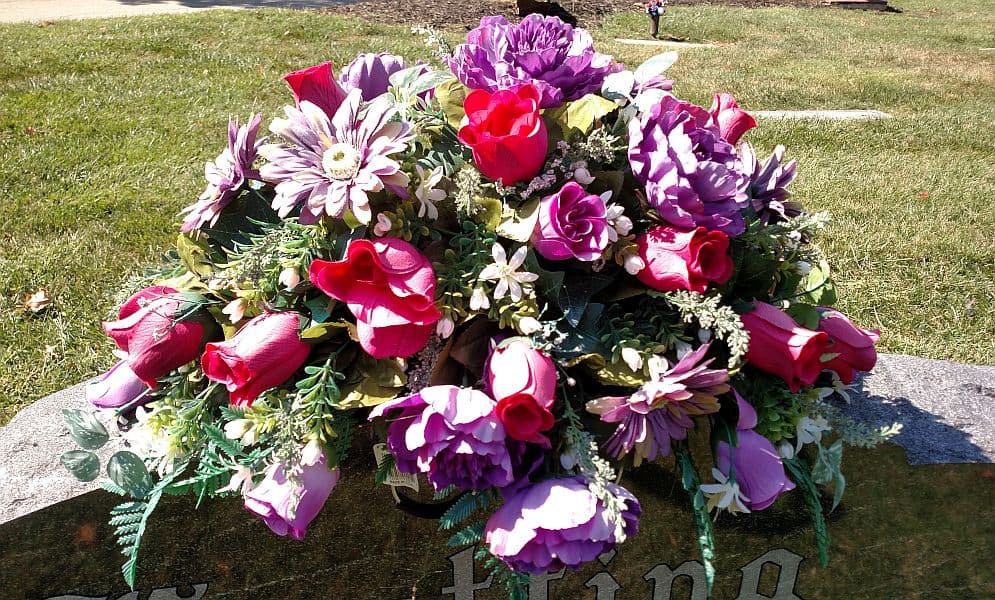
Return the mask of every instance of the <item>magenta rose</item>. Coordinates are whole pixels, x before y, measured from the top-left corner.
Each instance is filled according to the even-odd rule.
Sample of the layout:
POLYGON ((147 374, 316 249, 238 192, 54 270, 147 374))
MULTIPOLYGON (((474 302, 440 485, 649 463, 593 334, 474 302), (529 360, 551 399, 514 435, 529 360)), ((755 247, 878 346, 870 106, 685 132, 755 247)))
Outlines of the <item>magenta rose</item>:
POLYGON ((199 314, 190 315, 181 310, 185 302, 175 289, 155 285, 137 292, 119 309, 119 320, 101 324, 104 332, 127 354, 126 362, 133 373, 148 387, 155 387, 157 379, 177 368, 199 357, 206 331, 199 314))
POLYGON ((304 540, 307 527, 321 510, 340 477, 339 468, 329 469, 323 453, 318 461, 310 465, 301 465, 293 478, 289 478, 282 463, 275 463, 266 470, 264 479, 244 495, 244 506, 248 511, 260 517, 273 532, 281 536, 289 535, 298 540, 304 540))
POLYGON ((825 366, 821 361, 821 356, 829 351, 829 335, 824 332, 813 331, 800 326, 787 314, 767 303, 754 302, 754 310, 740 316, 742 322, 750 337, 749 346, 746 358, 747 362, 764 371, 778 376, 785 380, 792 391, 797 392, 802 385, 809 386, 814 383, 825 366))
POLYGON ((757 415, 752 406, 737 393, 735 393, 739 408, 739 420, 737 426, 737 445, 733 449, 726 441, 719 441, 716 446, 716 466, 727 477, 730 472, 730 464, 734 469, 734 476, 743 494, 746 507, 752 511, 762 510, 770 506, 779 495, 795 488, 795 484, 787 478, 781 457, 770 441, 753 430, 757 423, 757 415))
POLYGON ((734 145, 745 132, 757 125, 755 119, 748 113, 739 107, 733 95, 728 93, 715 94, 709 112, 720 131, 721 138, 734 145))
POLYGON ((555 401, 557 378, 555 365, 549 357, 533 347, 527 339, 515 337, 504 341, 494 349, 488 359, 485 369, 485 385, 498 403, 495 410, 509 437, 517 440, 549 445, 549 440, 540 433, 553 428, 554 420, 551 409, 555 401))
POLYGON ((88 401, 99 409, 118 408, 131 404, 150 391, 149 387, 133 373, 126 361, 120 361, 100 377, 88 382, 85 389, 85 395, 88 401))
POLYGON ((819 307, 820 319, 818 330, 828 334, 830 339, 828 353, 837 355, 824 364, 824 368, 836 372, 844 384, 851 384, 857 372, 868 372, 875 366, 877 358, 875 343, 879 340, 880 332, 863 329, 855 325, 842 313, 827 307, 819 307))
POLYGON ((247 408, 263 391, 283 384, 306 360, 310 352, 310 346, 299 338, 300 315, 294 312, 264 313, 252 319, 227 341, 207 344, 201 360, 201 366, 207 378, 213 381, 225 384, 230 394, 230 404, 247 408))
POLYGON ((303 101, 307 101, 321 109, 331 119, 346 97, 346 93, 335 78, 332 69, 331 61, 322 63, 302 70, 292 72, 285 75, 284 79, 292 89, 298 109, 303 101))
POLYGON ((538 225, 532 236, 532 241, 536 251, 545 258, 552 260, 563 260, 574 258, 584 261, 594 261, 601 257, 602 252, 609 242, 607 211, 604 200, 599 196, 587 193, 581 185, 572 181, 567 183, 556 193, 542 199, 540 203, 538 225))
POLYGON ((332 298, 345 302, 357 321, 357 329, 362 347, 369 354, 377 358, 407 357, 423 349, 441 315, 434 302, 435 286, 435 274, 430 262, 410 244, 397 238, 382 238, 373 241, 364 239, 352 241, 348 247, 345 260, 337 261, 314 260, 311 265, 309 279, 316 287, 332 298))
POLYGON ((646 266, 636 275, 640 281, 651 288, 662 291, 686 290, 701 293, 706 290, 710 282, 721 284, 727 282, 732 276, 734 265, 728 253, 729 239, 725 233, 700 227, 688 231, 671 226, 657 226, 636 239, 640 255, 646 266))
POLYGON ((540 92, 533 85, 527 84, 515 91, 503 90, 492 93, 482 90, 473 91, 465 98, 464 105, 467 122, 458 132, 459 141, 471 148, 474 162, 482 174, 507 186, 530 180, 540 172, 544 163, 548 144, 546 127, 539 111, 540 92))

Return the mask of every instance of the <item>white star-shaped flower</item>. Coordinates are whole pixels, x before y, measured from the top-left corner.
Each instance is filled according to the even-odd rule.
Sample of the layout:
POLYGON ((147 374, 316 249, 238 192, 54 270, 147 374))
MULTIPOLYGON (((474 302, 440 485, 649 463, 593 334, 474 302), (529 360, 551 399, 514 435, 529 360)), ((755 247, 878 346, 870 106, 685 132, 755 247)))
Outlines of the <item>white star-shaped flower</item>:
POLYGON ((717 513, 725 509, 732 514, 739 513, 749 513, 750 511, 745 504, 751 499, 744 495, 735 481, 730 482, 727 477, 718 468, 713 468, 711 472, 717 483, 700 485, 700 490, 708 497, 707 508, 709 512, 717 508, 717 513))
POLYGON ((832 383, 830 387, 824 387, 816 389, 820 400, 824 400, 835 394, 840 396, 848 405, 852 401, 850 394, 854 389, 854 384, 848 385, 844 384, 837 373, 833 371, 829 371, 832 376, 832 383))
POLYGON ((806 416, 800 418, 796 426, 796 433, 797 441, 795 449, 795 453, 800 452, 803 445, 810 443, 817 443, 821 440, 823 432, 829 431, 831 428, 828 422, 824 417, 820 416, 813 418, 806 416))
POLYGON ((479 279, 496 281, 493 297, 496 301, 508 294, 514 302, 520 301, 524 295, 531 295, 531 283, 538 279, 538 275, 527 271, 520 272, 516 271, 524 263, 527 252, 527 246, 522 246, 508 259, 504 247, 499 243, 494 243, 492 250, 493 263, 484 268, 479 275, 479 279))
POLYGON ((416 197, 420 203, 418 217, 430 220, 434 220, 438 219, 438 210, 435 204, 445 199, 447 195, 445 191, 437 187, 441 181, 444 174, 441 166, 427 172, 420 165, 416 165, 416 169, 420 182, 415 192, 416 197))

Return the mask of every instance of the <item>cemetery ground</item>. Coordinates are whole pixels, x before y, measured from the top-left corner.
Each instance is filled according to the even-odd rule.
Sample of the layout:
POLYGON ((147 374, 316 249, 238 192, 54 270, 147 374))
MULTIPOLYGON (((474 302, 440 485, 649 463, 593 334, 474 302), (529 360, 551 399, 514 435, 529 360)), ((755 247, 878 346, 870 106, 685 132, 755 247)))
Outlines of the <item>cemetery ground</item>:
MULTIPOLYGON (((410 57, 427 54, 422 40, 403 25, 379 24, 352 17, 283 10, 245 10, 134 18, 3 25, 0 34, 0 424, 36 398, 78 382, 110 366, 110 343, 98 329, 124 280, 159 259, 177 233, 177 213, 203 191, 203 162, 214 158, 224 144, 226 119, 259 111, 271 120, 291 98, 280 78, 286 72, 329 59, 339 66, 361 51, 390 51, 410 57), (52 294, 52 306, 36 314, 23 310, 24 297, 40 287, 52 294)), ((995 54, 981 50, 995 45, 995 13, 989 0, 901 0, 902 15, 821 9, 674 6, 661 23, 661 33, 719 47, 684 50, 670 73, 679 96, 708 105, 713 91, 732 91, 747 110, 877 108, 895 119, 850 122, 765 120, 748 136, 764 157, 778 140, 801 165, 793 190, 811 208, 830 211, 835 219, 819 242, 836 267, 842 310, 863 325, 882 329, 882 351, 978 363, 995 364, 995 150, 995 54)), ((644 34, 648 24, 644 14, 619 13, 591 26, 600 49, 633 67, 661 49, 617 44, 612 40, 644 34)), ((464 30, 455 26, 446 34, 456 43, 464 30)))

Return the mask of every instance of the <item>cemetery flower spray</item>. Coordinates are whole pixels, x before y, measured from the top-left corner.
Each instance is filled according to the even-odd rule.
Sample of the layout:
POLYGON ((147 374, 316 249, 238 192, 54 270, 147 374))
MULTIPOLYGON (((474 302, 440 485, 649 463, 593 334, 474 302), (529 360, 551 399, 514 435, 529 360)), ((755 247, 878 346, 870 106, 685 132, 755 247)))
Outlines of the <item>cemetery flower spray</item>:
MULTIPOLYGON (((163 494, 231 497, 280 536, 321 538, 350 507, 335 504, 336 487, 367 485, 355 452, 378 451, 377 483, 405 476, 424 479, 447 508, 440 521, 453 546, 479 545, 495 558, 487 563, 515 598, 530 576, 581 566, 638 534, 643 508, 622 472, 665 457, 686 492, 710 586, 715 552, 711 510, 739 513, 764 510, 785 494, 803 494, 825 559, 828 541, 819 487, 829 488, 837 504, 843 491, 842 445, 852 427, 831 405, 835 388, 874 366, 879 333, 862 329, 836 310, 832 275, 816 244, 826 218, 808 213, 787 188, 800 173, 779 145, 765 161, 744 139, 757 122, 730 94, 717 94, 710 111, 679 98, 680 85, 663 76, 676 55, 656 55, 632 71, 596 49, 588 32, 535 14, 515 25, 500 17, 485 18, 442 62, 409 63, 390 54, 362 54, 339 72, 328 61, 287 74, 287 107, 269 106, 243 124, 232 120, 221 154, 207 165, 207 188, 183 212, 176 248, 141 290, 128 290, 116 318, 105 323, 109 369, 87 392, 94 408, 119 412, 129 445, 109 459, 107 489, 125 496, 111 517, 126 559, 123 572, 130 586, 141 580, 141 534, 163 494)), ((68 411, 71 432, 84 448, 64 460, 80 477, 93 479, 94 450, 108 437, 100 424, 80 411, 68 411)), ((363 491, 371 503, 389 499, 376 488, 363 491)))

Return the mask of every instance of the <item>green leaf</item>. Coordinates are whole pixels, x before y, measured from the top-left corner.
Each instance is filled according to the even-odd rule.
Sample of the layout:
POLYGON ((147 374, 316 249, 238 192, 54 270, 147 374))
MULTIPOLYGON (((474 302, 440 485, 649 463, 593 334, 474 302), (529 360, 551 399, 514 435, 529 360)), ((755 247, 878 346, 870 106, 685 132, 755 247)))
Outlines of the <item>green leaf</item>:
POLYGON ((99 475, 100 469, 100 462, 98 457, 92 452, 81 450, 75 450, 64 453, 60 458, 60 462, 79 480, 85 482, 93 481, 99 475))
POLYGON ((132 452, 126 451, 119 451, 112 456, 107 465, 107 475, 115 483, 136 498, 145 498, 153 486, 153 482, 142 459, 132 452))
POLYGON ((820 565, 824 567, 828 566, 830 539, 823 512, 820 494, 806 464, 797 457, 783 461, 791 472, 792 478, 798 486, 804 497, 812 522, 816 537, 820 565))
POLYGON ((324 342, 344 332, 348 332, 352 325, 344 321, 336 321, 332 322, 327 322, 317 323, 303 330, 300 334, 300 338, 305 342, 312 345, 316 345, 324 342))
POLYGON ((439 102, 441 109, 445 114, 448 122, 453 128, 458 128, 465 114, 463 106, 466 96, 472 91, 457 80, 452 80, 435 87, 435 99, 439 102))
POLYGON ((706 580, 706 594, 710 597, 714 582, 715 570, 713 562, 715 555, 713 530, 704 496, 700 489, 700 479, 685 441, 674 443, 673 449, 680 468, 682 486, 689 495, 694 513, 694 518, 698 536, 697 540, 704 568, 706 580))
POLYGON ((109 439, 109 435, 106 429, 92 413, 79 409, 63 409, 64 420, 68 427, 70 435, 79 446, 87 450, 95 450, 101 448, 109 439))
POLYGON ((841 471, 843 444, 842 440, 838 440, 831 447, 818 446, 818 453, 812 471, 812 479, 823 486, 834 482, 833 510, 837 507, 845 490, 845 479, 841 471))
POLYGON ((569 102, 558 108, 545 110, 544 116, 558 126, 564 138, 568 138, 575 130, 582 135, 587 135, 593 130, 595 123, 618 108, 617 103, 594 94, 589 94, 577 100, 569 102))
POLYGON ((447 545, 451 547, 455 547, 473 544, 480 542, 483 538, 485 524, 481 522, 469 526, 460 531, 449 538, 447 545))
POLYGON ((803 327, 814 330, 818 328, 820 316, 815 306, 804 303, 797 302, 792 304, 786 311, 797 323, 803 327))
POLYGON ((559 289, 558 302, 566 320, 574 327, 578 326, 590 301, 593 296, 607 287, 615 280, 611 277, 593 272, 580 277, 570 277, 559 289))
POLYGON ((812 265, 811 269, 807 276, 801 282, 800 286, 804 292, 803 297, 813 304, 828 306, 835 304, 837 300, 834 283, 831 277, 831 272, 827 261, 823 259, 816 265, 812 265))
POLYGON ((329 298, 322 295, 311 299, 306 302, 305 306, 309 309, 313 322, 318 324, 323 323, 328 320, 331 315, 329 310, 331 302, 329 298))
POLYGON ((212 275, 215 269, 214 265, 216 261, 212 259, 213 251, 207 241, 206 237, 194 239, 185 234, 180 234, 177 238, 176 244, 177 252, 183 263, 189 271, 200 276, 205 277, 212 275))
POLYGON ((538 222, 540 199, 536 197, 525 202, 516 209, 505 207, 500 223, 496 229, 496 234, 512 240, 525 243, 530 240, 538 222))

